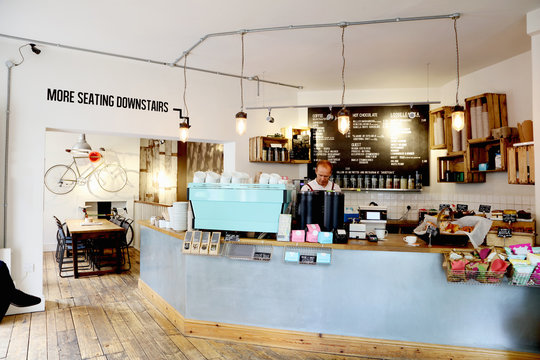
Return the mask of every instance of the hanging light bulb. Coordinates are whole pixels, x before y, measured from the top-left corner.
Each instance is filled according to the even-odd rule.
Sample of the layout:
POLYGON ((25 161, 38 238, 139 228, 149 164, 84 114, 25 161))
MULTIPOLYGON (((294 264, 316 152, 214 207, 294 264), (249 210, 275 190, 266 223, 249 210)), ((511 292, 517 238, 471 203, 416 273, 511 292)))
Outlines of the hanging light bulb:
POLYGON ((345 52, 344 33, 346 25, 343 25, 342 28, 341 40, 342 46, 342 73, 341 71, 343 89, 341 102, 342 108, 337 114, 338 130, 340 133, 344 135, 348 133, 350 128, 350 112, 346 108, 344 104, 345 86, 345 79, 344 75, 345 69, 345 52))
POLYGON ((246 131, 247 127, 247 115, 245 112, 241 111, 236 114, 236 131, 239 135, 243 135, 246 131))
POLYGON ((463 106, 457 105, 453 108, 452 115, 452 128, 456 130, 456 131, 460 131, 464 128, 465 122, 465 115, 463 106))
POLYGON ((246 131, 247 127, 247 113, 244 112, 243 89, 243 84, 244 62, 244 37, 245 33, 241 33, 241 74, 240 78, 241 98, 241 109, 236 115, 236 131, 239 135, 243 135, 246 131))
POLYGON ((459 52, 457 30, 457 17, 453 17, 454 22, 454 26, 456 49, 456 71, 457 75, 456 98, 456 104, 453 109, 452 114, 452 128, 457 131, 461 131, 465 125, 465 115, 463 106, 460 106, 458 100, 458 94, 460 81, 459 70, 459 52))
POLYGON ((344 106, 338 113, 338 131, 342 134, 344 135, 349 131, 350 127, 350 112, 344 106))
POLYGON ((185 142, 188 140, 189 136, 189 129, 191 126, 189 123, 189 117, 185 116, 182 116, 182 109, 178 108, 173 108, 174 111, 179 111, 179 118, 184 121, 180 122, 179 127, 179 135, 180 141, 185 142))
POLYGON ((180 141, 184 142, 184 143, 188 140, 189 136, 189 128, 191 127, 188 122, 183 122, 179 124, 179 135, 180 141))

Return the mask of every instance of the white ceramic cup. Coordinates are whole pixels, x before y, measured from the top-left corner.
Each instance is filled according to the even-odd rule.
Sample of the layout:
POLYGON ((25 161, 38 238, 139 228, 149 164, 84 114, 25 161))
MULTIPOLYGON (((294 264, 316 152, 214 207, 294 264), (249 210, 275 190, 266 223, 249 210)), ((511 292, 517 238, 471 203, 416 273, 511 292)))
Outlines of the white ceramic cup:
POLYGON ((92 223, 93 221, 93 219, 88 217, 86 218, 85 219, 85 223, 92 223))
POLYGON ((409 244, 412 244, 416 243, 417 239, 417 237, 415 236, 406 236, 402 238, 404 239, 403 240, 409 244))
POLYGON ((375 233, 378 239, 385 239, 388 234, 388 231, 384 229, 377 229, 376 227, 375 232, 375 233))

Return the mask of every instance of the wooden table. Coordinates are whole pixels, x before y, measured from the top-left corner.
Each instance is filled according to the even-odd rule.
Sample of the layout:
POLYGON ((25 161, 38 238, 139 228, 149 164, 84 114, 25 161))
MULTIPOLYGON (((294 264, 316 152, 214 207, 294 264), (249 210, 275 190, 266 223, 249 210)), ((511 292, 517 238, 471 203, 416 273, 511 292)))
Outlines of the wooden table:
POLYGON ((73 247, 73 263, 74 279, 83 276, 96 275, 113 272, 119 273, 121 270, 122 262, 121 241, 124 234, 124 230, 123 228, 104 219, 96 219, 95 222, 102 224, 88 225, 83 225, 84 220, 80 219, 69 219, 65 221, 72 237, 73 247), (78 243, 87 239, 107 237, 111 242, 110 248, 115 248, 117 256, 116 261, 116 267, 112 269, 87 272, 83 272, 79 273, 78 268, 78 243))

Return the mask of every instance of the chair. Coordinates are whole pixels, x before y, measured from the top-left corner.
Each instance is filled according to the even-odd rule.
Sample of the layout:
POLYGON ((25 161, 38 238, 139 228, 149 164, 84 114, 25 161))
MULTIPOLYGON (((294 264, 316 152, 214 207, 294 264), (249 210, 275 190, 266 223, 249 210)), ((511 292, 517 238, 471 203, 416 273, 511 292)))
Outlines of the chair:
POLYGON ((122 239, 121 248, 122 254, 122 258, 125 265, 125 259, 127 255, 127 260, 129 265, 127 269, 124 269, 127 271, 131 269, 131 265, 129 252, 129 248, 133 241, 133 230, 132 226, 133 220, 124 218, 120 225, 124 230, 124 236, 122 239))
MULTIPOLYGON (((63 278, 71 275, 63 275, 64 272, 73 271, 73 266, 69 267, 65 267, 66 264, 73 264, 73 250, 72 239, 67 228, 64 230, 65 223, 62 223, 57 217, 53 216, 56 222, 58 228, 57 233, 57 245, 55 257, 59 267, 59 276, 63 278)), ((82 257, 84 258, 80 259, 79 258, 75 261, 83 260, 81 261, 88 261, 86 250, 87 250, 86 244, 78 244, 77 249, 83 251, 82 257)), ((79 267, 79 268, 84 269, 88 269, 92 266, 88 262, 87 264, 79 267)))

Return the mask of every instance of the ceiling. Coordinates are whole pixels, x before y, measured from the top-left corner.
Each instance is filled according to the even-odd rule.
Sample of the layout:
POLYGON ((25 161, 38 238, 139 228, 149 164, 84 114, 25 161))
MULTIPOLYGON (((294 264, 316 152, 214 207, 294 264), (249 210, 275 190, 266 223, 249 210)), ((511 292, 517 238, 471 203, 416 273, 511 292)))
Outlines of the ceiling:
MULTIPOLYGON (((172 63, 207 33, 279 26, 332 23, 462 13, 457 23, 460 54, 460 74, 466 74, 530 50, 530 39, 526 33, 526 13, 540 7, 540 0, 295 0, 191 0, 115 0, 72 0, 31 1, 3 0, 0 4, 0 33, 20 37, 172 63)), ((456 78, 456 53, 452 19, 404 22, 346 27, 345 35, 346 77, 347 88, 408 88, 440 86, 456 78)), ((245 75, 301 86, 307 91, 341 89, 341 28, 334 27, 245 34, 245 75)), ((210 38, 196 48, 188 57, 188 66, 240 74, 240 35, 210 38)))

